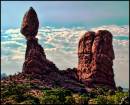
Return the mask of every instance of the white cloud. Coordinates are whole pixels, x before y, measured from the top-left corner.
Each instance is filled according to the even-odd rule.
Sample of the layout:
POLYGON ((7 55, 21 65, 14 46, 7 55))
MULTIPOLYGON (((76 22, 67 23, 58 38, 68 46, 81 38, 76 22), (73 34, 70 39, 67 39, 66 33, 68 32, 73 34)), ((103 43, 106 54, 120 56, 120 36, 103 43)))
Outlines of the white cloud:
POLYGON ((24 43, 20 43, 16 41, 12 40, 13 41, 7 41, 1 42, 2 47, 3 46, 8 44, 9 47, 11 44, 15 44, 21 46, 26 46, 22 44, 24 43))
POLYGON ((9 29, 5 31, 5 34, 18 34, 20 32, 20 28, 15 28, 17 29, 9 29))
POLYGON ((111 32, 112 32, 113 35, 129 35, 129 26, 127 25, 122 26, 112 25, 106 25, 108 26, 103 26, 90 29, 94 31, 101 30, 107 30, 111 32))
MULTIPOLYGON (((74 68, 72 67, 77 67, 78 57, 77 59, 77 54, 78 42, 80 38, 87 30, 91 30, 96 31, 99 29, 103 29, 108 30, 112 32, 114 36, 128 36, 129 34, 129 26, 122 26, 111 25, 107 26, 103 26, 95 28, 87 29, 83 28, 85 27, 64 28, 58 28, 46 26, 47 27, 42 27, 40 28, 37 36, 39 40, 39 42, 43 47, 47 56, 47 58, 54 62, 60 69, 65 69, 69 67, 74 68)), ((22 69, 22 65, 24 61, 24 56, 26 48, 26 40, 23 35, 20 34, 20 30, 19 28, 17 29, 1 30, 2 34, 1 46, 1 51, 2 55, 1 59, 2 69, 9 73, 19 71, 17 70, 21 71, 22 69)), ((120 38, 116 39, 113 36, 113 44, 115 52, 116 59, 114 61, 114 68, 116 81, 119 85, 120 83, 120 82, 118 78, 127 84, 127 88, 128 86, 128 82, 125 82, 125 80, 127 81, 128 80, 128 76, 127 74, 129 71, 128 61, 129 49, 129 40, 125 39, 124 40, 120 40, 120 38)))

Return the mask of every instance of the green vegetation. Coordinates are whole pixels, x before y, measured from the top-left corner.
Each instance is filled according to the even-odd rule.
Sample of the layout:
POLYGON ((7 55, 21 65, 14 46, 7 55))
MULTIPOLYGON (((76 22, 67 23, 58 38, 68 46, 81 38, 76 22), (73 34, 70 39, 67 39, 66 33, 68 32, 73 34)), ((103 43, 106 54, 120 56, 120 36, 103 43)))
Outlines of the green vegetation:
POLYGON ((56 87, 51 89, 49 88, 34 88, 39 86, 37 85, 36 85, 28 83, 20 84, 13 82, 12 83, 7 85, 8 84, 1 84, 1 103, 4 104, 69 104, 73 105, 76 104, 80 105, 95 104, 123 104, 121 105, 125 104, 129 104, 129 93, 127 92, 123 92, 122 88, 121 87, 117 87, 117 91, 114 91, 110 90, 107 88, 106 87, 104 88, 97 87, 97 88, 92 90, 91 92, 87 93, 74 93, 70 90, 69 90, 62 88, 56 87))
POLYGON ((27 94, 25 93, 31 89, 31 88, 30 84, 26 83, 27 84, 16 84, 14 80, 10 85, 7 86, 7 84, 5 85, 6 84, 1 84, 1 102, 4 104, 19 104, 17 103, 30 104, 39 103, 39 99, 38 98, 33 96, 29 94, 27 94))

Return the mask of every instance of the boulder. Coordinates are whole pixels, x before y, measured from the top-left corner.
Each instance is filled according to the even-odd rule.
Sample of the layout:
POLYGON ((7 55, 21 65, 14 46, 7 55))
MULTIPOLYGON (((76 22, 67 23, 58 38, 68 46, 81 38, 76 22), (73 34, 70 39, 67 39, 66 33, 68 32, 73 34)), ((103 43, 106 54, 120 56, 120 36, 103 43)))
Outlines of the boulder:
POLYGON ((35 11, 31 6, 30 8, 25 14, 23 18, 23 20, 21 28, 21 33, 27 38, 31 38, 36 36, 38 31, 39 25, 39 23, 37 15, 35 11))

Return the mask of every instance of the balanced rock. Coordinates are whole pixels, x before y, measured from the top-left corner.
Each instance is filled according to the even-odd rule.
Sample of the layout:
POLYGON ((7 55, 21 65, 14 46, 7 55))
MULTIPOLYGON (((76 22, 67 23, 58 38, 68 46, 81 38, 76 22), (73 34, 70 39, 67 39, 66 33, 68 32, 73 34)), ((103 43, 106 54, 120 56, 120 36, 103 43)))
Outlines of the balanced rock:
POLYGON ((27 13, 26 13, 24 18, 23 20, 23 24, 21 29, 21 33, 26 37, 27 41, 27 46, 25 56, 25 60, 23 65, 22 74, 31 75, 32 77, 32 78, 36 79, 36 78, 40 81, 43 86, 48 86, 46 87, 52 88, 58 86, 65 88, 70 89, 76 92, 86 92, 85 87, 80 85, 82 84, 78 81, 76 73, 76 68, 72 69, 70 69, 70 68, 64 71, 60 71, 53 62, 47 59, 45 54, 44 50, 40 44, 38 44, 38 39, 36 38, 35 37, 37 33, 38 29, 38 21, 37 16, 35 12, 31 7, 27 13), (35 27, 32 26, 33 22, 35 27), (35 19, 34 20, 34 21, 31 20, 35 19), (30 25, 29 26, 29 27, 26 26, 30 25), (34 18, 33 16, 34 14, 34 18))
POLYGON ((93 32, 86 32, 84 36, 80 39, 78 47, 78 64, 77 73, 79 80, 83 82, 86 86, 86 87, 90 87, 90 88, 94 87, 98 85, 103 85, 108 87, 112 89, 115 89, 114 73, 113 70, 112 66, 113 66, 114 53, 112 43, 112 35, 109 31, 105 30, 99 30, 97 33, 93 32))
POLYGON ((37 34, 39 26, 39 23, 37 15, 35 11, 31 6, 30 8, 26 13, 24 16, 21 29, 21 32, 26 38, 35 37, 37 34))
POLYGON ((27 40, 27 46, 25 56, 25 61, 24 61, 22 73, 25 74, 31 74, 36 78, 40 79, 40 81, 44 84, 45 81, 46 85, 46 86, 53 87, 58 86, 73 90, 73 91, 84 92, 85 92, 87 88, 93 88, 98 85, 104 85, 109 87, 113 89, 115 89, 115 85, 113 69, 112 67, 113 65, 114 53, 112 43, 112 34, 109 32, 105 30, 101 30, 96 33, 94 32, 88 32, 80 39, 78 49, 78 59, 79 57, 78 68, 77 68, 72 69, 70 68, 66 69, 68 70, 60 71, 53 62, 47 59, 44 50, 40 44, 38 43, 38 39, 34 37, 37 35, 39 23, 38 20, 36 13, 33 8, 30 8, 28 12, 25 14, 22 25, 21 32, 26 38, 27 40))
POLYGON ((41 45, 38 44, 38 39, 34 37, 37 35, 37 34, 39 26, 39 23, 37 15, 35 11, 31 6, 30 8, 26 13, 23 19, 21 30, 21 33, 26 37, 27 41, 27 46, 25 56, 25 61, 23 65, 23 71, 24 73, 33 74, 31 73, 41 74, 49 72, 53 70, 58 70, 58 69, 52 62, 47 59, 46 58, 46 54, 45 56, 44 50, 41 45))

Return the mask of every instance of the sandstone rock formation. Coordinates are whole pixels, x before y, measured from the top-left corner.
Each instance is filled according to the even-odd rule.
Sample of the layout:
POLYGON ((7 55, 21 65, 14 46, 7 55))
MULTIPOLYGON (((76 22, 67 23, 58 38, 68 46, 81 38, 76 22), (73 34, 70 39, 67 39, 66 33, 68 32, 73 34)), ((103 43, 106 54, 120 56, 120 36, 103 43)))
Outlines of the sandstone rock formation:
POLYGON ((84 36, 80 39, 78 47, 78 64, 77 73, 79 80, 81 80, 86 86, 87 87, 91 88, 96 86, 97 85, 104 85, 112 89, 115 89, 115 85, 113 69, 112 67, 113 65, 114 53, 112 43, 112 35, 109 31, 103 30, 99 30, 97 33, 93 32, 86 32, 84 36))
POLYGON ((27 45, 25 57, 25 61, 23 67, 23 72, 27 73, 31 73, 42 74, 46 72, 49 72, 53 70, 54 71, 59 69, 50 61, 46 59, 46 54, 45 56, 44 50, 41 46, 41 45, 38 44, 38 39, 34 37, 36 36, 38 31, 39 23, 36 12, 35 11, 31 6, 29 10, 30 11, 27 11, 23 19, 21 30, 21 33, 26 37, 27 41, 27 45))
POLYGON ((38 40, 36 37, 38 30, 39 23, 38 20, 37 15, 33 8, 30 8, 28 12, 25 14, 22 25, 21 29, 21 33, 26 37, 27 42, 27 46, 25 54, 25 61, 24 61, 22 73, 19 73, 12 76, 9 76, 5 78, 0 81, 4 84, 10 84, 14 82, 18 84, 28 83, 32 83, 42 89, 44 88, 48 88, 61 87, 67 89, 69 89, 75 92, 87 92, 90 88, 90 90, 97 86, 98 85, 102 85, 107 86, 112 89, 115 89, 114 75, 112 66, 113 66, 114 53, 112 43, 112 34, 109 32, 105 30, 99 30, 97 33, 93 32, 88 32, 80 39, 78 49, 78 57, 79 61, 78 64, 78 68, 72 68, 74 69, 69 68, 66 70, 59 70, 54 63, 47 59, 44 50, 40 44, 38 44, 38 40))
POLYGON ((25 56, 25 61, 23 65, 23 69, 22 71, 23 75, 28 74, 30 75, 30 73, 32 77, 35 78, 39 79, 44 86, 45 86, 46 83, 46 86, 50 87, 54 87, 58 86, 73 90, 74 91, 79 91, 81 92, 86 91, 83 85, 83 84, 78 81, 76 73, 76 69, 68 69, 65 71, 61 71, 56 67, 54 63, 47 59, 43 49, 41 45, 38 44, 38 39, 34 37, 37 35, 39 23, 38 20, 36 13, 33 8, 30 8, 28 12, 25 14, 22 25, 21 29, 21 33, 26 37, 27 42, 27 46, 25 56))
POLYGON ((78 90, 81 90, 85 88, 76 84, 78 83, 80 84, 84 83, 86 88, 92 88, 96 86, 97 85, 104 85, 109 87, 113 89, 115 89, 114 75, 112 65, 113 65, 114 53, 112 43, 112 34, 109 32, 105 30, 99 30, 97 33, 93 32, 86 32, 84 36, 80 39, 78 49, 78 56, 79 60, 77 69, 68 69, 65 71, 61 71, 56 67, 54 63, 47 59, 43 48, 38 43, 38 39, 34 37, 36 36, 38 31, 39 23, 36 12, 35 12, 33 8, 31 7, 24 17, 21 29, 21 33, 26 37, 27 41, 27 45, 25 57, 25 61, 23 65, 23 70, 22 72, 26 74, 33 74, 37 77, 40 77, 41 80, 43 80, 47 81, 48 85, 53 87, 53 81, 56 81, 61 87, 70 88, 74 90, 80 89, 78 90))
POLYGON ((39 25, 39 23, 37 15, 35 11, 31 6, 30 8, 26 13, 24 16, 21 29, 21 33, 24 35, 25 35, 26 38, 33 36, 36 36, 38 31, 39 25))

